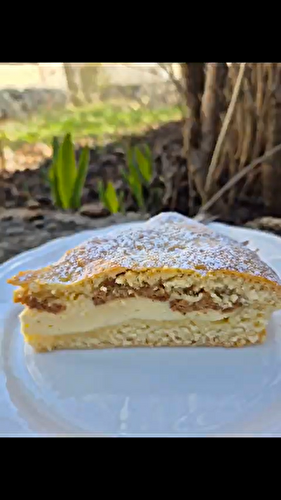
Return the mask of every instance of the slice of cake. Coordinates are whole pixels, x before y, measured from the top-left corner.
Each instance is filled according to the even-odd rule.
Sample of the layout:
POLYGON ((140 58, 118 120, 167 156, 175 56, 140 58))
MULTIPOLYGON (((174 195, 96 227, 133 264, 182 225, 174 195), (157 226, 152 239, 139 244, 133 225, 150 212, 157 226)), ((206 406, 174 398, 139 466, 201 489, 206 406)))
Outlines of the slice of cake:
POLYGON ((260 343, 265 339, 267 322, 272 312, 281 308, 281 282, 273 270, 259 258, 257 254, 236 241, 216 233, 200 223, 175 213, 163 213, 134 228, 113 231, 105 236, 97 236, 69 251, 57 262, 50 266, 38 270, 22 272, 7 281, 19 287, 14 293, 14 301, 24 304, 25 308, 20 316, 22 332, 26 341, 37 351, 49 351, 55 349, 73 349, 139 346, 215 346, 234 347, 260 343))

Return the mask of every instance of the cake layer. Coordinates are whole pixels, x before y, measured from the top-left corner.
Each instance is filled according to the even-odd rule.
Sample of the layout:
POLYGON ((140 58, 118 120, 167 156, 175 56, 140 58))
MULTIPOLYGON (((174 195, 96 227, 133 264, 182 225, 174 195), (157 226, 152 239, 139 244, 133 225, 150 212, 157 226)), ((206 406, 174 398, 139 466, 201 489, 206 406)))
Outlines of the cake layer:
POLYGON ((133 320, 123 322, 118 325, 97 329, 83 333, 79 332, 64 335, 60 334, 49 335, 33 334, 25 334, 25 340, 38 352, 51 351, 57 349, 88 349, 127 347, 181 347, 204 346, 239 347, 263 343, 266 333, 261 320, 258 327, 250 318, 242 325, 228 324, 224 322, 206 322, 206 328, 202 329, 202 324, 192 322, 188 319, 172 321, 153 321, 133 320))

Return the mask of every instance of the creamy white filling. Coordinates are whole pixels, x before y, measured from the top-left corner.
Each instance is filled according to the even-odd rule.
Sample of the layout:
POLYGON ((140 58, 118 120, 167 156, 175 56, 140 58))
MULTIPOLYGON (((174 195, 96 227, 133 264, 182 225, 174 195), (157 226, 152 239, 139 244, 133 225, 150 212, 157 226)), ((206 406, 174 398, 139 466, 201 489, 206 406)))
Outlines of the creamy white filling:
POLYGON ((159 302, 146 298, 138 298, 118 299, 99 306, 95 306, 92 300, 83 297, 69 303, 64 311, 54 314, 34 309, 25 309, 21 314, 22 331, 27 334, 50 335, 56 335, 88 332, 98 328, 108 327, 133 320, 154 321, 176 321, 187 319, 197 322, 202 322, 219 321, 229 317, 230 313, 224 313, 217 311, 208 310, 207 312, 201 311, 195 311, 189 312, 185 315, 177 311, 172 311, 168 302, 159 302))

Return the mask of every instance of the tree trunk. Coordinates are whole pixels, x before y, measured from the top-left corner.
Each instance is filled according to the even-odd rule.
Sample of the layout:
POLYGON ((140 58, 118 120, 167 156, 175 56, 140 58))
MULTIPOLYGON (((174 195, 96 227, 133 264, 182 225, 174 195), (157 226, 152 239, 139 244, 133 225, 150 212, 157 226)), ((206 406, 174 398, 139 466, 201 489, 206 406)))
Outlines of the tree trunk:
POLYGON ((76 81, 75 74, 73 68, 70 63, 63 63, 68 89, 70 95, 70 99, 71 103, 75 106, 78 106, 82 104, 81 100, 79 97, 79 88, 76 81))
POLYGON ((87 63, 81 67, 80 72, 80 76, 81 86, 84 98, 86 102, 91 103, 92 101, 92 96, 97 90, 97 82, 98 72, 100 68, 97 66, 92 65, 92 64, 87 63))
MULTIPOLYGON (((267 126, 268 130, 268 136, 267 149, 270 149, 277 145, 281 142, 281 63, 271 63, 268 68, 269 73, 268 78, 268 86, 271 90, 271 94, 269 99, 268 116, 268 122, 267 126)), ((263 195, 266 211, 272 215, 280 215, 280 208, 281 204, 280 199, 281 177, 281 152, 278 152, 262 166, 262 173, 261 177, 262 181, 263 195)))
POLYGON ((183 70, 183 76, 185 81, 186 91, 186 102, 188 113, 184 130, 184 147, 187 159, 189 175, 193 180, 198 192, 202 198, 204 195, 204 184, 201 168, 200 155, 201 125, 200 117, 202 96, 204 91, 205 71, 205 63, 186 63, 182 66, 183 70))
POLYGON ((263 155, 281 142, 281 63, 220 63, 182 63, 186 102, 188 110, 184 130, 184 144, 189 176, 189 197, 193 199, 199 196, 203 205, 213 197, 231 178, 235 178, 225 193, 212 208, 215 213, 224 218, 247 199, 252 206, 256 205, 258 200, 262 200, 265 213, 281 216, 281 204, 278 199, 281 188, 281 152, 276 152, 263 164, 258 164, 244 177, 240 175, 244 168, 257 158, 263 155), (236 178, 238 173, 241 179, 237 183, 236 178))

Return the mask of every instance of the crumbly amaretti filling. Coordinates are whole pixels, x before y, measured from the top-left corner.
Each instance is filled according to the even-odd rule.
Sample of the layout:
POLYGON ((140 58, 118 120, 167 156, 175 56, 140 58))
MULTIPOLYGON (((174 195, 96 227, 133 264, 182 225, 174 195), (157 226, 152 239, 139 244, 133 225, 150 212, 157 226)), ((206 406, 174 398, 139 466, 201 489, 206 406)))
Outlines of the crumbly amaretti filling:
POLYGON ((203 289, 196 291, 195 287, 190 287, 186 289, 178 289, 177 294, 179 298, 173 298, 173 294, 168 293, 164 286, 161 282, 153 287, 148 285, 135 289, 127 285, 116 285, 115 280, 106 280, 101 287, 97 290, 93 296, 94 305, 100 305, 112 300, 123 298, 123 299, 137 297, 147 298, 154 301, 169 302, 172 310, 180 312, 184 314, 191 311, 196 311, 212 309, 213 310, 231 310, 239 306, 238 303, 225 307, 223 305, 215 303, 209 293, 203 290, 203 289))
POLYGON ((171 276, 151 275, 144 273, 133 273, 129 271, 93 284, 90 286, 65 295, 60 295, 51 293, 42 295, 38 292, 34 293, 29 289, 17 290, 15 300, 31 308, 56 314, 65 310, 67 305, 79 297, 91 298, 95 307, 117 299, 144 298, 161 302, 169 302, 170 308, 183 314, 194 311, 202 311, 211 310, 229 312, 241 306, 264 299, 269 293, 263 286, 241 283, 239 279, 234 280, 228 277, 210 280, 204 282, 194 276, 180 274, 171 276))

